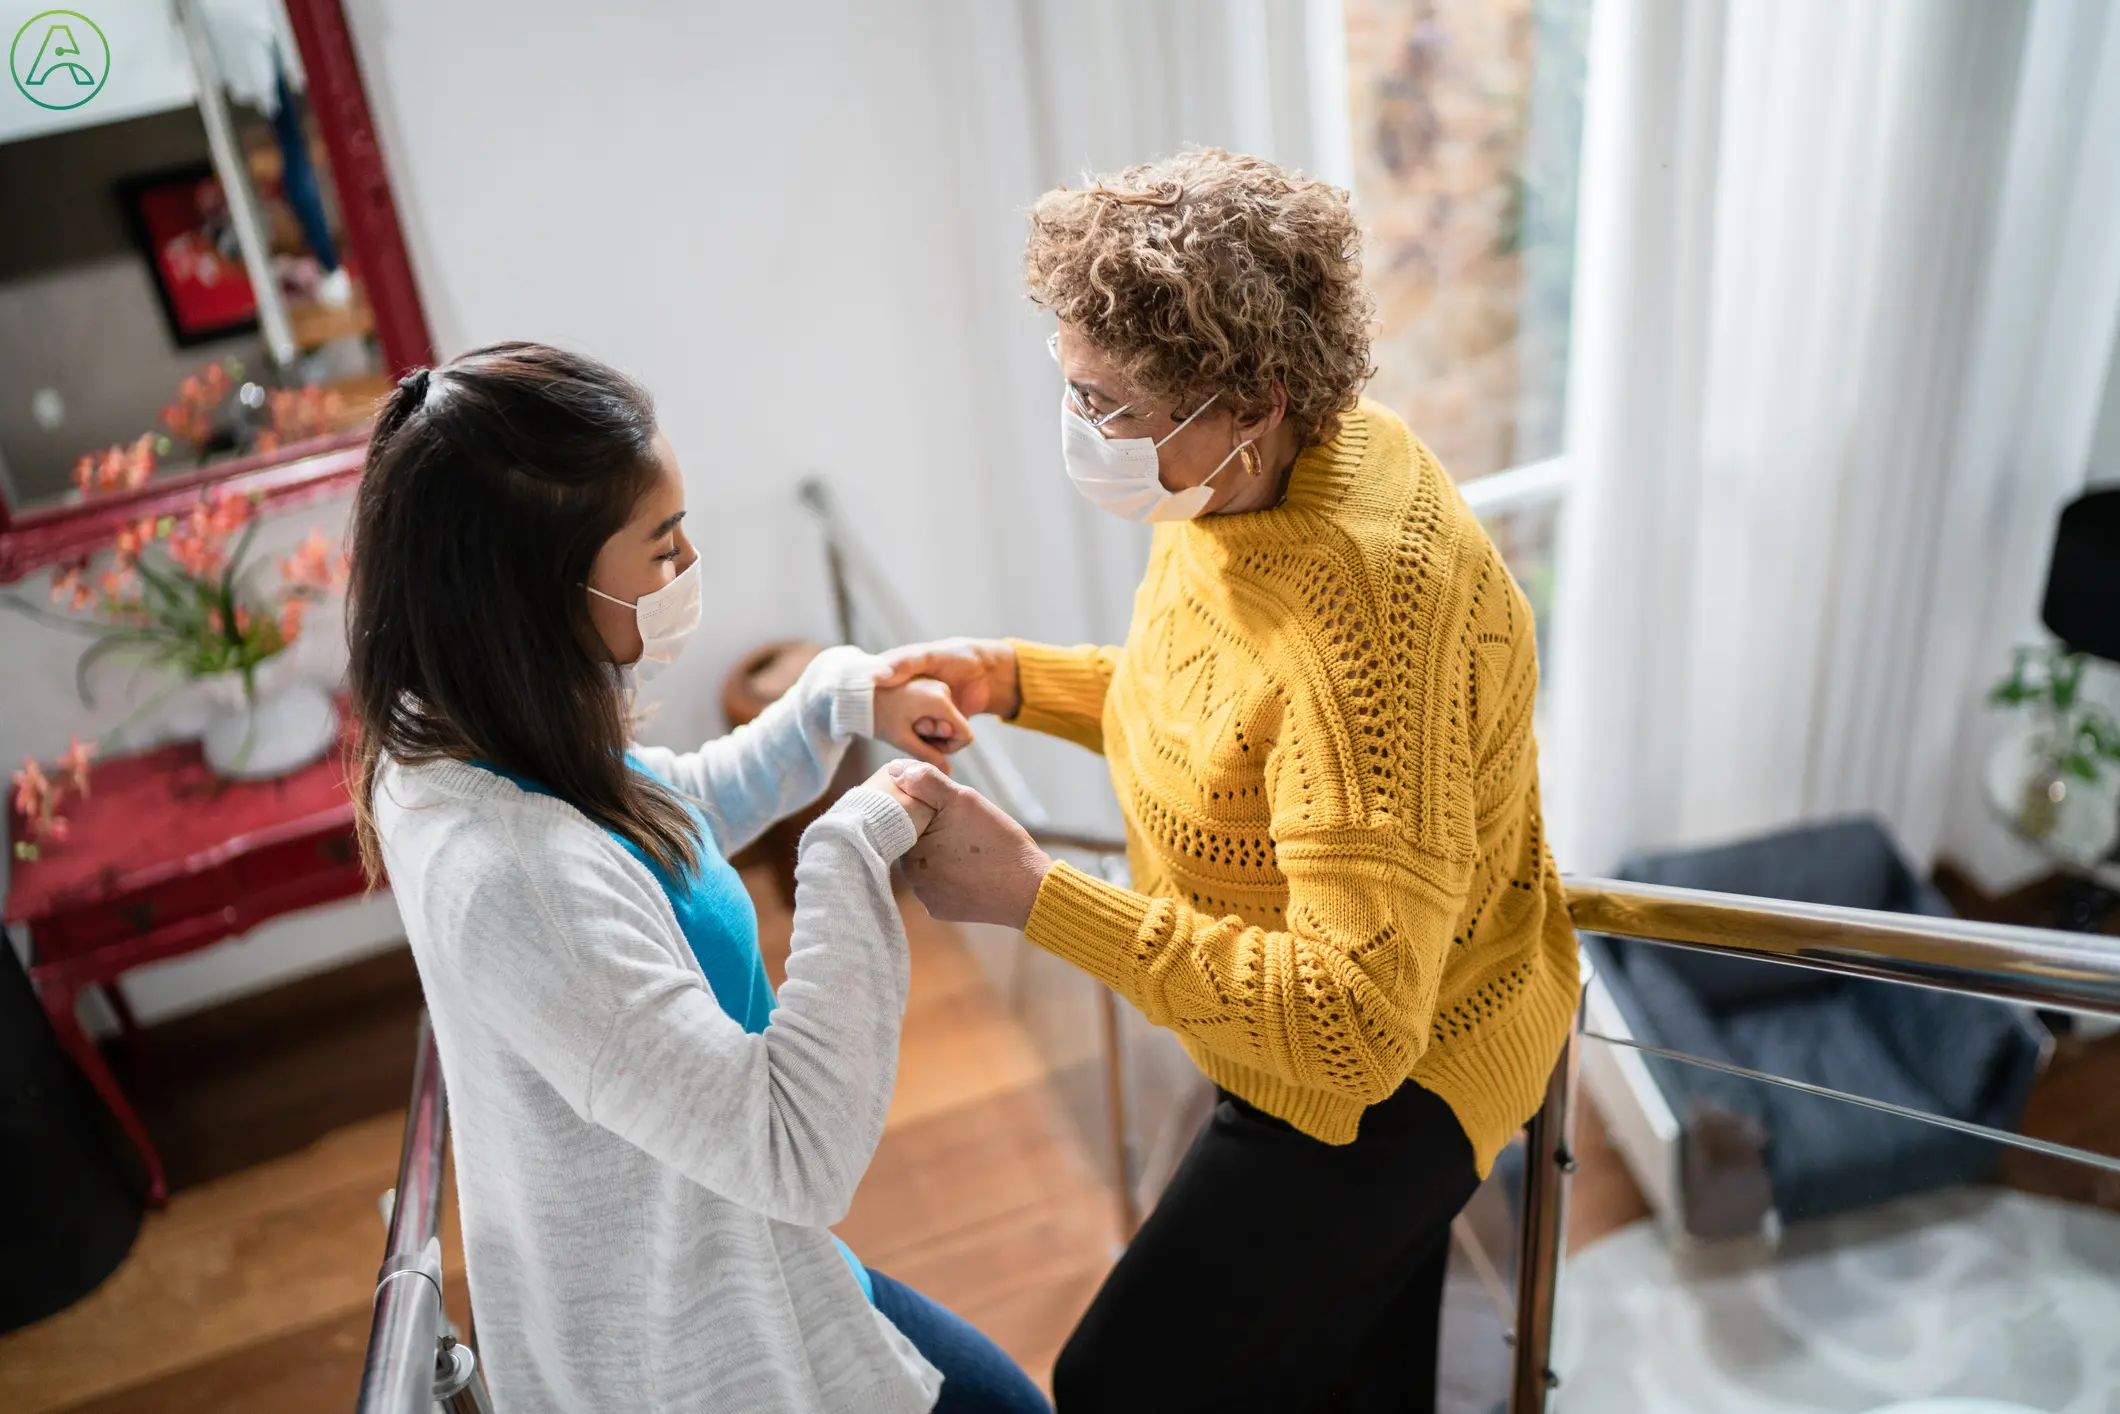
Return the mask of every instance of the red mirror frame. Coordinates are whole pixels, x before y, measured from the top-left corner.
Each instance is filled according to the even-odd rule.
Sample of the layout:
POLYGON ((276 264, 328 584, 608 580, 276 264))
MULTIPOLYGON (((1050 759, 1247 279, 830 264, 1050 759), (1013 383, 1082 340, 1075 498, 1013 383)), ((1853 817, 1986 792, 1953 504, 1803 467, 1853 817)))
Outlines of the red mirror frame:
MULTIPOLYGON (((392 376, 433 361, 433 350, 351 37, 339 0, 283 0, 308 76, 308 101, 330 160, 348 247, 363 275, 382 356, 392 376)), ((202 486, 225 485, 263 497, 269 505, 296 504, 344 489, 359 478, 368 434, 359 429, 171 477, 83 504, 57 504, 13 514, 0 502, 0 583, 11 583, 36 570, 108 547, 119 529, 142 518, 177 513, 193 504, 202 486)))

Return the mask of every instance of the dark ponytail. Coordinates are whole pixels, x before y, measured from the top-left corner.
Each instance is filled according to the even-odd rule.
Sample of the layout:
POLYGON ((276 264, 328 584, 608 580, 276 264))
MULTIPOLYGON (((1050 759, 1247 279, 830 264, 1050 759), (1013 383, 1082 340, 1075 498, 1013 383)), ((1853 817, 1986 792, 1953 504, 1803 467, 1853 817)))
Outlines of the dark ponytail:
POLYGON ((383 876, 371 799, 383 755, 405 762, 477 759, 536 780, 676 873, 697 867, 699 846, 687 811, 671 792, 624 764, 629 711, 581 590, 599 550, 628 520, 657 475, 653 402, 638 384, 599 361, 532 342, 494 344, 402 378, 377 416, 353 513, 347 617, 353 706, 361 734, 352 785, 362 859, 373 883, 383 876))

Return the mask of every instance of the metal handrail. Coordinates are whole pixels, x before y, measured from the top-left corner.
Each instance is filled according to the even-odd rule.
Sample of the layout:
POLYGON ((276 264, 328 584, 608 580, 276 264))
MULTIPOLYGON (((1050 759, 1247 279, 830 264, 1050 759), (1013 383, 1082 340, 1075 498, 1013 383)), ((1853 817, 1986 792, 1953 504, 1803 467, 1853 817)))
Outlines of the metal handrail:
MULTIPOLYGON (((1565 880, 1570 917, 1584 931, 1642 939, 1688 951, 1794 965, 1844 976, 1889 981, 2009 1002, 2120 1017, 2120 946, 2069 933, 1928 916, 1898 914, 1592 878, 1565 880)), ((1542 1414, 1559 1380, 1550 1367, 1551 1333, 1563 1252, 1568 1178, 1575 1168, 1571 1127, 1576 1063, 1585 1037, 1579 1016, 1554 1071, 1544 1102, 1527 1128, 1527 1168, 1519 1234, 1518 1310, 1512 1364, 1509 1414, 1542 1414)))
POLYGON ((458 1343, 444 1312, 439 1231, 447 1124, 446 1092, 430 1019, 423 1009, 396 1186, 388 1198, 387 1232, 356 1414, 430 1414, 438 1405, 454 1414, 491 1414, 490 1400, 470 1347, 458 1343))
POLYGON ((2084 935, 1963 920, 1767 899, 1593 878, 1567 878, 1570 915, 1580 929, 1661 942, 1734 956, 1787 963, 1844 975, 1878 978, 2025 1004, 2071 1009, 2120 1017, 2120 946, 2097 943, 2084 935))

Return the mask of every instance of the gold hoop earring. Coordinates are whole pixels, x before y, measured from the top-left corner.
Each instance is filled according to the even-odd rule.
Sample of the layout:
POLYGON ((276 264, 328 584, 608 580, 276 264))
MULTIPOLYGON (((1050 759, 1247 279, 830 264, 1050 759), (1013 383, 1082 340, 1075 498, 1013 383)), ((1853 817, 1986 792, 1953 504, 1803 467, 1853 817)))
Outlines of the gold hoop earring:
POLYGON ((1246 474, 1253 477, 1260 475, 1263 469, 1262 458, 1253 444, 1247 443, 1242 449, 1243 460, 1246 474))

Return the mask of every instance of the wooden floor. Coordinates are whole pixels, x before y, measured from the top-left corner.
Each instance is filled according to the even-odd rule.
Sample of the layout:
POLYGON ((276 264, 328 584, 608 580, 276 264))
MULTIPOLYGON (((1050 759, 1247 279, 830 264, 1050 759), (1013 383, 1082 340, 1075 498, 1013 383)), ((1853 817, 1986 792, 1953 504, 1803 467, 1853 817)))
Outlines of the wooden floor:
MULTIPOLYGON (((383 1232, 376 1199, 394 1180, 411 1047, 406 1004, 384 981, 391 962, 360 974, 358 1024, 318 1027, 318 1036, 238 1043, 218 1019, 219 1044, 199 1033, 149 1039, 191 1063, 188 1086, 140 1078, 151 1124, 173 1145, 169 1157, 179 1188, 166 1211, 149 1216, 129 1260, 92 1296, 47 1321, 0 1338, 0 1409, 10 1414, 270 1414, 350 1409, 358 1380, 383 1232), (324 1098, 284 1114, 267 1059, 295 1067, 324 1098), (294 1150, 258 1162, 276 1143, 294 1150)), ((926 1292, 986 1330, 1040 1380, 1116 1253, 1117 1232, 1109 1199, 1024 1034, 985 986, 954 932, 908 905, 914 972, 897 1089, 883 1142, 841 1234, 867 1263, 926 1292)), ((787 916, 760 876, 753 879, 770 968, 785 955, 787 916)), ((452 1211, 445 1232, 450 1300, 462 1325, 464 1292, 452 1211)))
MULTIPOLYGON (((89 1298, 45 1322, 0 1338, 0 1412, 22 1414, 262 1414, 352 1407, 383 1231, 375 1200, 393 1182, 419 999, 408 957, 397 953, 151 1032, 126 1079, 163 1148, 177 1192, 167 1211, 149 1216, 129 1261, 89 1298)), ((1119 1239, 1107 1191, 1036 1047, 984 983, 957 934, 907 904, 914 974, 897 1087, 883 1142, 841 1233, 864 1261, 932 1295, 990 1333, 1040 1380, 1114 1257, 1119 1239)), ((2120 1038, 2063 1043, 2026 1112, 2025 1130, 2113 1154, 2120 1149, 2120 1038)), ((1568 1234, 1571 1251, 1646 1214, 1641 1196, 1587 1104, 1580 1112, 1568 1234)), ((2004 1179, 2042 1192, 2094 1183, 2061 1196, 2120 1207, 2120 1192, 2074 1165, 2052 1174, 2018 1155, 2004 1179)), ((765 869, 746 874, 759 907, 763 948, 777 984, 789 922, 765 869)), ((1489 1203, 1469 1215, 1507 1282, 1509 1239, 1506 1206, 1489 1203)), ((452 1213, 445 1229, 451 1307, 466 1322, 452 1213)), ((2013 900, 1999 910, 2007 921, 2036 922, 2027 905, 2013 900)), ((1466 1409, 1488 1409, 1488 1374, 1466 1409)), ((1466 1310, 1478 1314, 1485 1299, 1470 1281, 1466 1310)), ((1501 1324, 1475 1337, 1499 1349, 1501 1324)), ((1968 914, 1998 915, 1953 897, 1968 914)))

